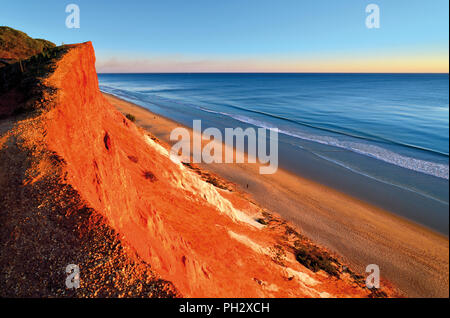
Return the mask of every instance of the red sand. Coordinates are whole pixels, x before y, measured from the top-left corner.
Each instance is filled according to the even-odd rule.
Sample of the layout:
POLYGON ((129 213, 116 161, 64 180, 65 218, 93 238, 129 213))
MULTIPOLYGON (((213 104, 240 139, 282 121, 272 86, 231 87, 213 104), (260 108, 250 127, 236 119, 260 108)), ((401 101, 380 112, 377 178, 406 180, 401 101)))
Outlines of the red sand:
POLYGON ((219 189, 201 179, 198 175, 182 165, 171 162, 165 154, 165 149, 108 103, 98 89, 93 46, 89 43, 73 45, 57 64, 54 72, 46 81, 47 85, 57 88, 56 107, 42 115, 48 148, 64 159, 68 182, 76 189, 88 205, 103 215, 111 227, 120 233, 122 241, 137 252, 139 256, 164 278, 172 282, 184 297, 363 297, 371 294, 346 273, 342 273, 339 279, 321 271, 314 273, 296 261, 292 248, 292 240, 283 231, 286 224, 281 222, 276 226, 262 226, 253 219, 261 216, 259 208, 237 193, 219 189))

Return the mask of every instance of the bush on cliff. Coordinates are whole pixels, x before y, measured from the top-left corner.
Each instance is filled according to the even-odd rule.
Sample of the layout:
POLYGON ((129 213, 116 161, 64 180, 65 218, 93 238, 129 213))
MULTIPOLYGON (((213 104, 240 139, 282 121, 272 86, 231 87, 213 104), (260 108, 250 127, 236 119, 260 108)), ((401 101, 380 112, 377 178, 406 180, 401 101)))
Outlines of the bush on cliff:
POLYGON ((22 32, 6 26, 0 26, 0 67, 20 60, 27 59, 32 56, 38 54, 55 47, 55 44, 49 41, 41 39, 34 39, 22 32))
POLYGON ((131 114, 127 114, 126 117, 128 119, 133 122, 137 121, 136 120, 135 116, 131 114))
POLYGON ((315 272, 322 270, 329 274, 329 275, 339 277, 339 273, 335 265, 333 264, 335 260, 324 252, 313 246, 306 246, 298 248, 295 252, 296 258, 299 263, 311 270, 315 272))

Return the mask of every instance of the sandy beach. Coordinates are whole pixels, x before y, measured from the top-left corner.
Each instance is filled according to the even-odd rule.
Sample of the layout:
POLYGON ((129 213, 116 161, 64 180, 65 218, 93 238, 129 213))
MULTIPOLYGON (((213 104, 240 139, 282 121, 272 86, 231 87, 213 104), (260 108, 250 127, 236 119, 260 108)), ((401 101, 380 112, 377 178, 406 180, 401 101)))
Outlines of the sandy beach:
MULTIPOLYGON (((334 252, 362 273, 368 264, 377 264, 380 268, 381 276, 394 284, 406 297, 449 297, 449 250, 448 238, 402 218, 331 188, 281 169, 272 175, 259 175, 259 164, 201 164, 202 168, 213 172, 234 183, 240 191, 248 193, 254 201, 295 224, 309 238, 334 252)), ((169 135, 174 128, 182 125, 148 110, 110 95, 104 94, 108 101, 124 114, 130 113, 136 117, 136 123, 150 132, 164 143, 170 145, 169 135)))

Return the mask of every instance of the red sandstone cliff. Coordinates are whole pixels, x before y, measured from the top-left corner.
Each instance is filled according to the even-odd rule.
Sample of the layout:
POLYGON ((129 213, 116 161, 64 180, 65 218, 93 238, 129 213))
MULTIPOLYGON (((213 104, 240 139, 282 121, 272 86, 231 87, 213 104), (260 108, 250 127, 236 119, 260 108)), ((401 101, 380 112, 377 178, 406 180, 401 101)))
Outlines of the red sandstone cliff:
POLYGON ((105 100, 98 88, 93 46, 89 42, 64 47, 63 53, 54 58, 48 74, 40 78, 36 90, 46 90, 18 113, 16 104, 28 98, 0 94, 5 119, 0 121, 0 184, 3 194, 2 204, 4 229, 0 237, 4 252, 0 258, 3 273, 0 279, 1 287, 15 288, 18 294, 27 294, 16 285, 42 280, 47 281, 47 286, 37 286, 34 295, 109 296, 154 296, 179 295, 189 297, 362 297, 376 295, 364 288, 362 278, 344 267, 325 251, 315 246, 286 222, 254 205, 237 193, 215 187, 190 168, 170 161, 166 149, 147 133, 128 120, 105 100), (70 294, 64 289, 64 263, 81 263, 81 288, 70 294), (32 274, 26 271, 34 266, 39 269, 32 274), (24 275, 25 279, 19 278, 17 272, 24 275), (160 278, 172 283, 164 283, 160 278))

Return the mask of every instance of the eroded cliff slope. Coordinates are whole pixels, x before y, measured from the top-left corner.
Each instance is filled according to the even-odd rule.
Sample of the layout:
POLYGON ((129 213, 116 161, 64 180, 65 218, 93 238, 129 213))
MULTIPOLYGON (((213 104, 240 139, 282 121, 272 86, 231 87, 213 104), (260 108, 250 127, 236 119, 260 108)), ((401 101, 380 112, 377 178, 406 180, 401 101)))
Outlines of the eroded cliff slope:
MULTIPOLYGON (((314 245, 293 227, 276 216, 252 203, 239 193, 218 187, 204 179, 197 168, 170 161, 167 150, 159 141, 127 119, 110 105, 99 91, 93 46, 87 43, 56 48, 35 79, 32 93, 22 91, 24 69, 10 64, 5 74, 13 74, 9 83, 1 83, 0 102, 3 118, 0 122, 0 187, 2 192, 1 209, 1 265, 0 288, 5 295, 27 295, 27 290, 20 286, 28 286, 31 295, 72 296, 174 296, 199 297, 362 297, 391 295, 391 290, 372 291, 365 288, 363 278, 352 272, 323 249, 314 245), (81 287, 75 291, 65 289, 65 266, 70 263, 80 264, 81 287)), ((33 61, 29 60, 24 66, 32 69, 33 61)))

